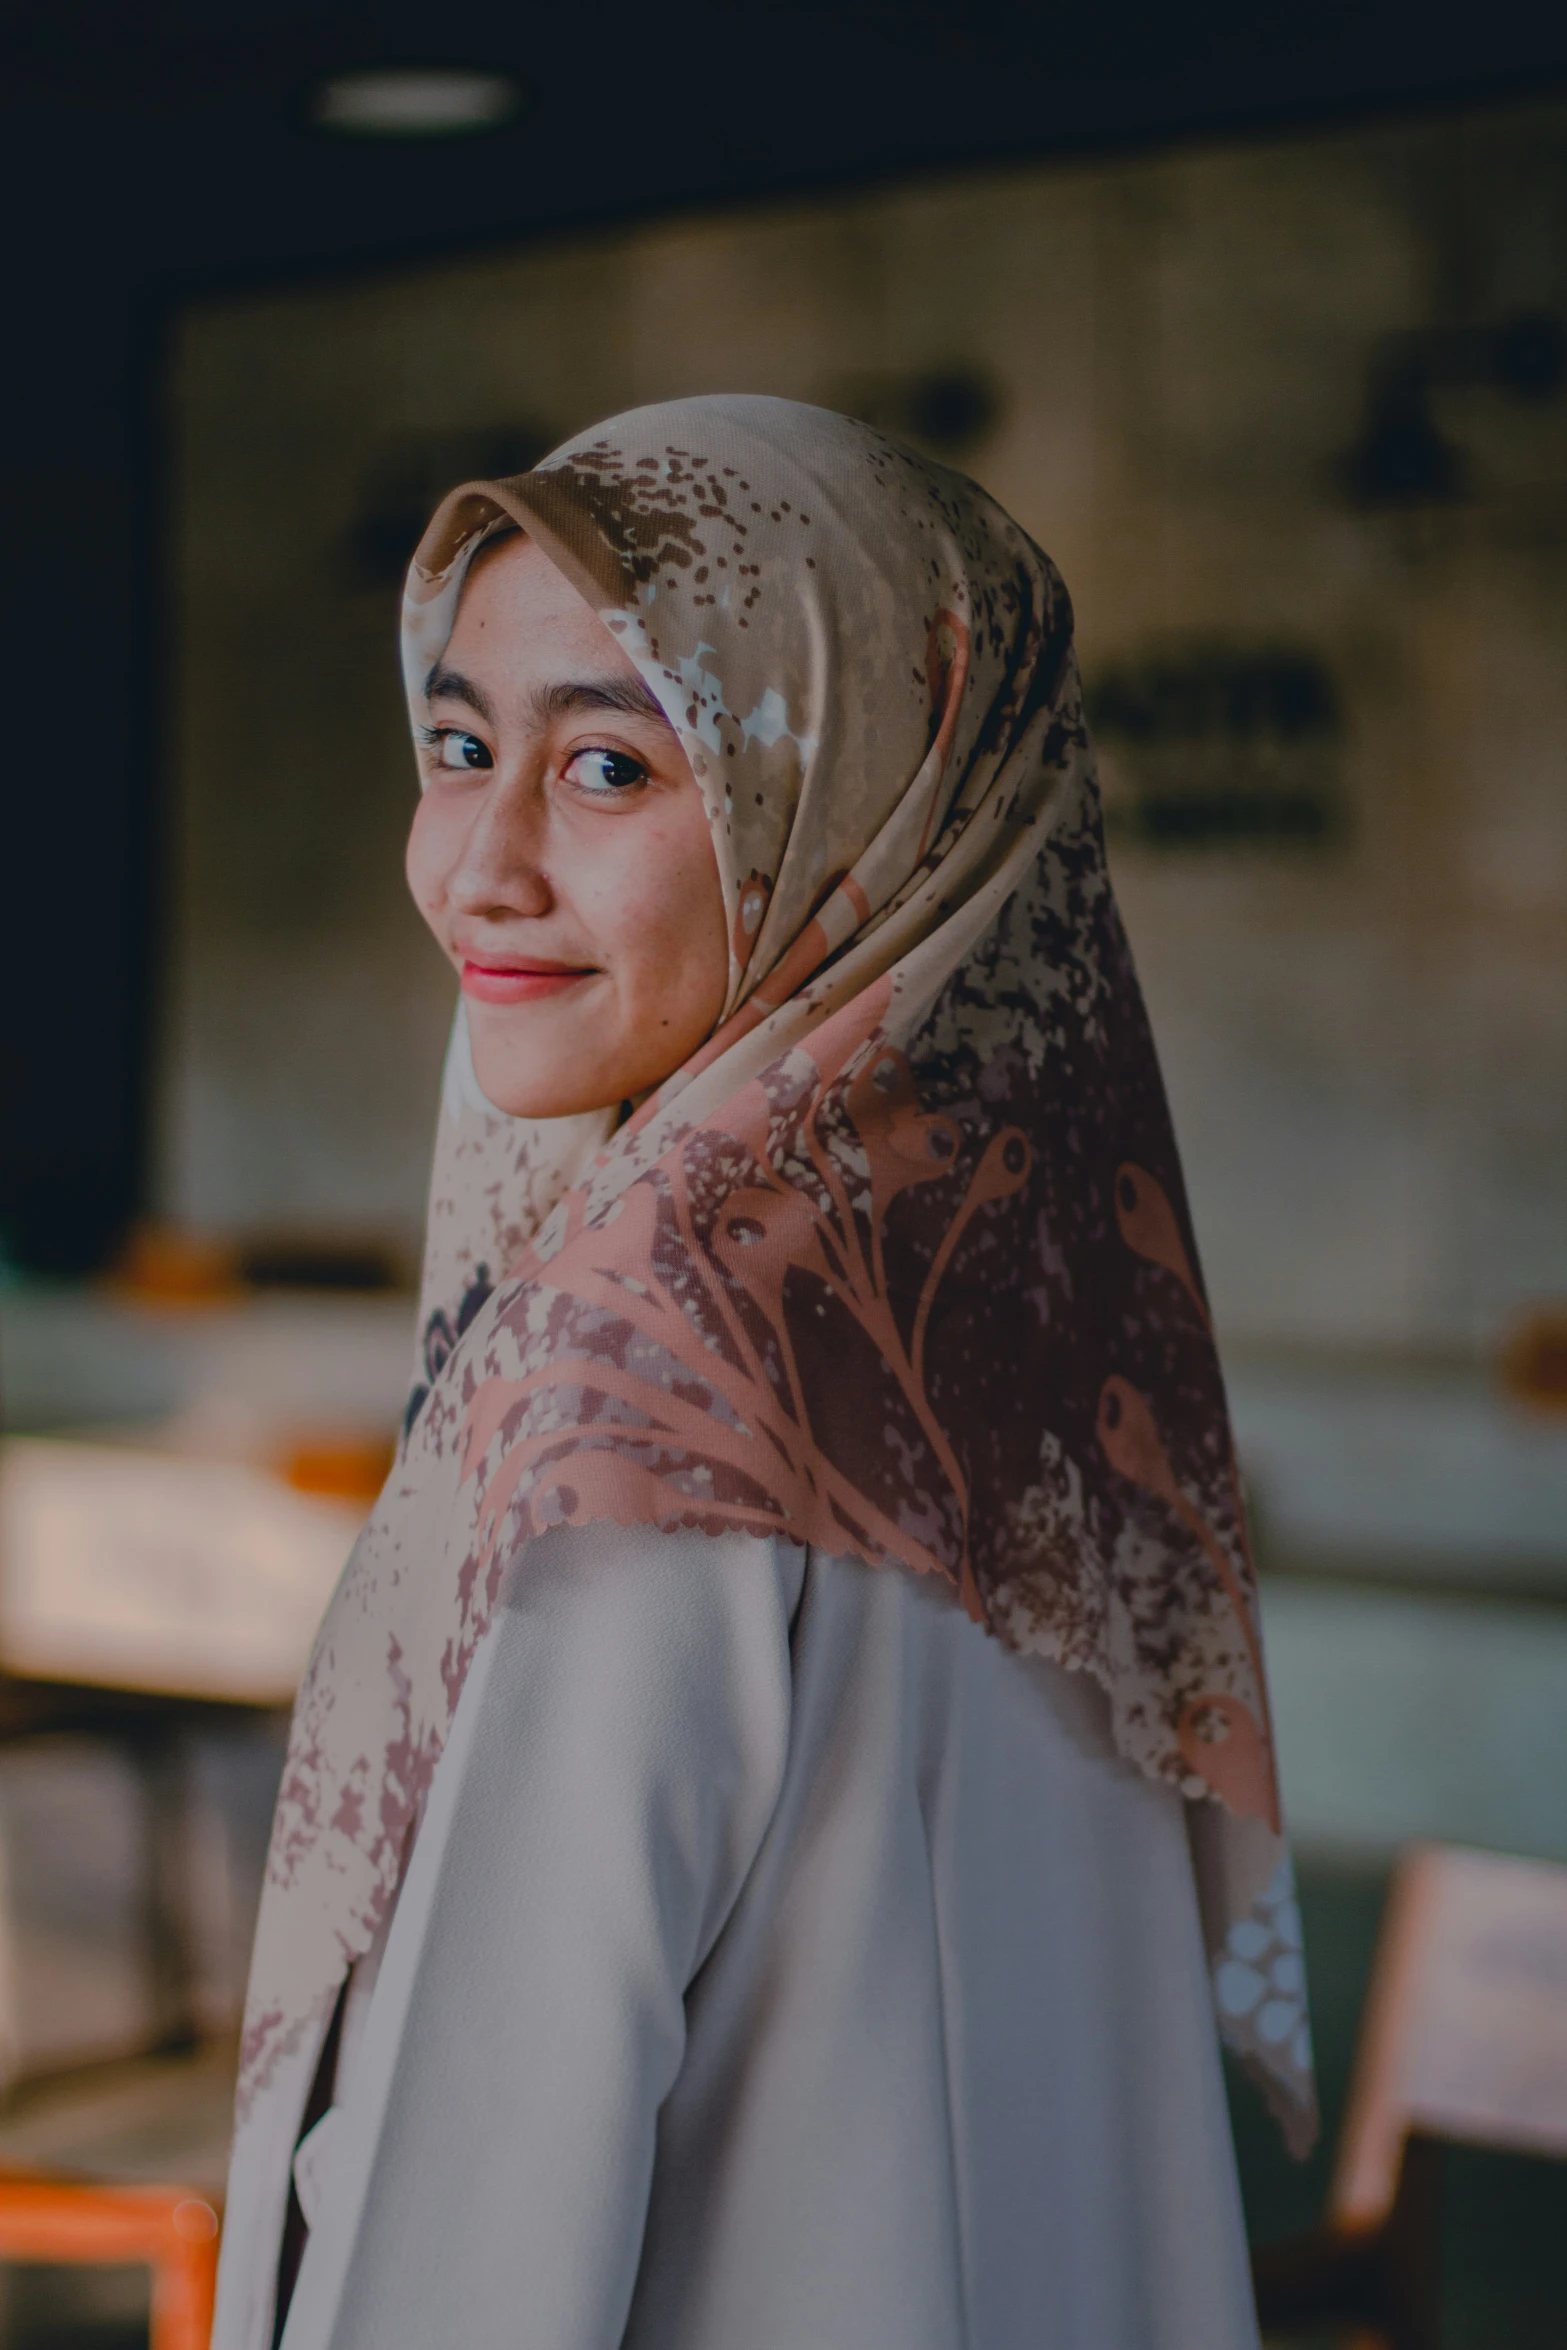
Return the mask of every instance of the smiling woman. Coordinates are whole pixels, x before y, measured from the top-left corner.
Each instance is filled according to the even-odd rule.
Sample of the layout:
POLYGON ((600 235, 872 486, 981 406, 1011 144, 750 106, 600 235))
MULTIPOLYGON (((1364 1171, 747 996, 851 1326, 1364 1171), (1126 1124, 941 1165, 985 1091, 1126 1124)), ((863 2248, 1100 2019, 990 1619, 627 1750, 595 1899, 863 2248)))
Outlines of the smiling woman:
POLYGON ((1256 2350, 1214 2016, 1300 2144, 1312 2131, 1311 2052, 1249 1557, 1213 1340, 1152 1044, 1110 891, 1063 586, 1046 558, 981 491, 856 423, 779 400, 716 397, 621 416, 522 475, 454 490, 422 539, 404 598, 404 671, 424 780, 407 859, 415 897, 462 981, 432 1178, 421 1362, 398 1460, 328 1611, 297 1706, 251 1974, 216 2350, 1026 2350, 1256 2350))
POLYGON ((701 788, 661 707, 609 631, 535 544, 513 529, 488 540, 468 575, 450 642, 424 684, 430 723, 419 729, 424 788, 409 840, 407 870, 415 901, 461 977, 476 1073, 489 1100, 514 1116, 552 1118, 637 1099, 669 1075, 708 1037, 723 1008, 729 965, 722 888, 701 788))

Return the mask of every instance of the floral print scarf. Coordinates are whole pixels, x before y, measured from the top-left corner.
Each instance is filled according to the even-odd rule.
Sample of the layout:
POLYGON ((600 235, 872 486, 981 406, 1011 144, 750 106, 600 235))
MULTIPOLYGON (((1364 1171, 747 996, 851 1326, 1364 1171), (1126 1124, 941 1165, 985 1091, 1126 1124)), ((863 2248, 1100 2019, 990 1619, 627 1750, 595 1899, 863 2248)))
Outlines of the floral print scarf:
POLYGON ((390 1908, 465 1676, 503 1585, 534 1536, 559 1522, 756 1531, 941 1580, 990 1635, 1098 1680, 1124 1756, 1186 1797, 1222 2031, 1263 2080, 1292 2140, 1309 2140, 1314 2109, 1297 1923, 1281 1826, 1254 1582, 1218 1361, 1155 1052, 1109 880, 1064 586, 1046 556, 979 488, 839 416, 782 400, 719 396, 633 411, 578 437, 529 474, 452 492, 419 545, 404 600, 405 677, 416 717, 475 549, 494 528, 520 524, 603 619, 660 702, 706 796, 730 926, 729 1000, 715 1035, 635 1112, 528 1123, 499 1114, 478 1091, 459 1018, 445 1082, 430 1212, 420 1363, 400 1455, 327 1613, 299 1698, 271 1847, 242 2052, 240 2122, 281 2057, 319 2039, 340 1984, 390 1908))

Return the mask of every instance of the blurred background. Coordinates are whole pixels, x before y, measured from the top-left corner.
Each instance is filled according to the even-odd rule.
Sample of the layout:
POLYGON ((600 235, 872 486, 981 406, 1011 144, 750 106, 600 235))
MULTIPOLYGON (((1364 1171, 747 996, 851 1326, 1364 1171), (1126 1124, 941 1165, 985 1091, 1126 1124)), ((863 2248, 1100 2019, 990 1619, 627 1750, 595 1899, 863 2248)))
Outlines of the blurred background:
MULTIPOLYGON (((384 1467, 402 1399, 449 975, 404 900, 400 854, 415 785, 394 660, 401 570, 435 498, 469 473, 518 470, 603 413, 707 389, 771 391, 860 414, 980 479, 1054 555, 1073 592, 1118 886, 1164 1059, 1225 1357, 1257 1537, 1287 1802, 1297 1842, 1328 2128, 1311 2164, 1288 2165, 1242 2083, 1234 2100, 1250 2226, 1265 2244, 1321 2216, 1391 1867, 1419 1839, 1567 1864, 1567 35, 1524 15, 1100 10, 1085 24, 1001 0, 972 24, 918 4, 699 6, 657 25, 604 5, 522 23, 468 7, 441 30, 447 73, 397 12, 189 2, 11 11, 0 41, 13 198, 6 637, 23 704, 7 765, 0 1211, 0 2164, 221 2188, 233 2035, 286 1706, 317 1613, 384 1467)), ((1439 2193, 1440 2340, 1523 2350, 1567 2340, 1567 2165, 1493 2139, 1449 2152, 1439 2193)), ((144 2341, 143 2280, 1 2269, 0 2342, 144 2341)), ((1566 1944, 1537 2061, 1567 2076, 1566 1944)))

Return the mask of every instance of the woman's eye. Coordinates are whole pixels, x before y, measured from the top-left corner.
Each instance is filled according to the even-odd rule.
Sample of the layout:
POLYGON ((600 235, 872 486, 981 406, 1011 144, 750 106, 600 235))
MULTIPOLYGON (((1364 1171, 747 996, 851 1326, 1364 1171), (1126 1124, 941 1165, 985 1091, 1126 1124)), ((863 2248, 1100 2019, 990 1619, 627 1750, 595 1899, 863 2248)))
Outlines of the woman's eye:
POLYGON ((444 768, 465 770, 486 769, 493 765, 491 753, 485 744, 471 733, 451 728, 435 729, 432 741, 436 756, 436 764, 444 768))
POLYGON ((628 755, 604 749, 591 749, 577 752, 566 765, 565 774, 574 785, 586 794, 608 798, 624 794, 647 780, 647 770, 641 763, 628 755))

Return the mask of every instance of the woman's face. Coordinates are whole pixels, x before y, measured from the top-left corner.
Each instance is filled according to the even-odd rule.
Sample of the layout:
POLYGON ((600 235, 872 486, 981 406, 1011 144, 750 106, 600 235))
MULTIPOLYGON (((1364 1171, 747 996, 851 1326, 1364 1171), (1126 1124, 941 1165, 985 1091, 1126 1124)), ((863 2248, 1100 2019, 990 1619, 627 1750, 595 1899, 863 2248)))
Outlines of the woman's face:
POLYGON ((415 902, 462 978, 477 1079, 491 1102, 514 1115, 549 1118, 617 1104, 653 1089, 707 1039, 721 1015, 728 977, 727 934, 716 858, 701 793, 677 739, 631 662, 590 609, 530 539, 508 536, 471 570, 448 646, 429 679, 421 751, 426 786, 408 840, 407 873, 415 902))

